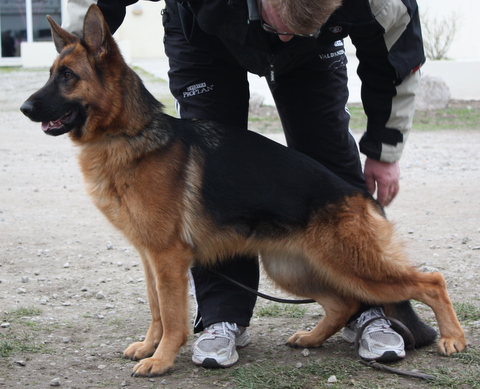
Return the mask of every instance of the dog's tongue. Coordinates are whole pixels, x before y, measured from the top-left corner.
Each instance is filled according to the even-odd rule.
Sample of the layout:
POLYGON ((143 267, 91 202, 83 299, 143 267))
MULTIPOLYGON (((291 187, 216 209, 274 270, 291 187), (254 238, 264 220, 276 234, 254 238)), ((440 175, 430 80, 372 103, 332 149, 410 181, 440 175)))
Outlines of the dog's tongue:
POLYGON ((41 127, 44 132, 46 132, 49 128, 49 123, 51 122, 42 122, 41 127))

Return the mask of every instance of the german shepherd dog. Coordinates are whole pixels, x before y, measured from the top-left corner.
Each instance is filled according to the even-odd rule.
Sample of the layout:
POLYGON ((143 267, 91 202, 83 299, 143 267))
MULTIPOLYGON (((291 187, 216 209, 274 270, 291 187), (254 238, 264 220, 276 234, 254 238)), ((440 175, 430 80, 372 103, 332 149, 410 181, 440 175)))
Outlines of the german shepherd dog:
POLYGON ((298 332, 288 339, 288 345, 296 347, 317 347, 342 328, 363 303, 384 306, 387 315, 403 320, 413 333, 418 346, 433 342, 432 330, 415 315, 408 300, 415 299, 428 305, 435 313, 441 337, 438 346, 439 353, 448 356, 465 348, 466 341, 448 295, 442 274, 420 272, 408 261, 403 247, 380 207, 371 196, 353 187, 310 158, 249 131, 241 133, 207 121, 176 119, 163 113, 163 106, 146 89, 137 75, 125 63, 99 9, 93 4, 86 15, 82 40, 61 28, 48 16, 54 42, 59 55, 51 68, 49 81, 22 105, 21 111, 33 121, 41 122, 44 133, 56 136, 67 133, 80 149, 79 161, 89 193, 96 205, 138 250, 143 261, 152 320, 144 341, 131 344, 124 352, 125 357, 139 361, 132 370, 136 376, 161 375, 171 369, 180 347, 186 343, 188 333, 187 274, 193 261, 208 266, 238 254, 260 255, 265 271, 282 288, 294 294, 316 300, 325 309, 325 316, 313 330, 298 332))

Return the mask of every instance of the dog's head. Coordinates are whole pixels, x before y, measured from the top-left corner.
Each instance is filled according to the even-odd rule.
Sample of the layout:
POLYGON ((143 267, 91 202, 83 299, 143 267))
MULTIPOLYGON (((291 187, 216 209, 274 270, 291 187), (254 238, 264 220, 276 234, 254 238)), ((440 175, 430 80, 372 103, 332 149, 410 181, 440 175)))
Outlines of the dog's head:
POLYGON ((73 140, 84 141, 94 139, 99 126, 104 128, 110 126, 115 114, 115 103, 118 99, 119 92, 115 91, 117 85, 121 83, 120 79, 124 62, 100 10, 96 5, 91 5, 85 17, 82 40, 63 29, 49 16, 46 16, 50 24, 54 44, 59 54, 50 70, 50 77, 46 84, 24 102, 20 109, 23 113, 33 121, 42 123, 42 129, 47 134, 55 136, 70 133, 73 140))

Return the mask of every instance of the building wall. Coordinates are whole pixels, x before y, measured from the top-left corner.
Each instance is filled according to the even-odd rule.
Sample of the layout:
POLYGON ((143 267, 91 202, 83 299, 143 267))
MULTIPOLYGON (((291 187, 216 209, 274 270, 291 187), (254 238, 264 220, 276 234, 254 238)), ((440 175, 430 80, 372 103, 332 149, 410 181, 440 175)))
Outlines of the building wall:
MULTIPOLYGON (((430 20, 434 18, 443 19, 455 18, 458 22, 458 31, 449 51, 447 57, 454 60, 469 60, 473 59, 480 60, 480 25, 479 21, 480 9, 480 0, 418 0, 421 15, 430 20)), ((128 7, 125 21, 115 35, 117 39, 130 42, 130 54, 133 59, 146 58, 160 58, 164 56, 163 43, 162 45, 163 33, 161 10, 164 6, 164 2, 139 1, 138 3, 128 7)), ((62 0, 62 4, 66 4, 67 0, 62 0)))
MULTIPOLYGON (((448 20, 452 18, 456 18, 458 27, 457 33, 449 50, 446 55, 448 59, 440 61, 427 60, 421 71, 423 75, 441 78, 449 87, 452 99, 469 100, 480 100, 480 78, 477 74, 480 70, 480 0, 417 0, 419 6, 421 19, 425 14, 425 20, 448 20)), ((360 91, 361 84, 356 73, 358 62, 354 55, 355 49, 347 38, 346 43, 346 50, 349 55, 349 79, 350 101, 361 102, 360 91)))
POLYGON ((126 17, 122 25, 115 34, 115 38, 124 41, 130 41, 130 55, 132 59, 139 59, 164 57, 162 16, 161 11, 164 7, 165 3, 162 1, 158 2, 141 1, 131 6, 127 7, 126 17))
MULTIPOLYGON (((480 14, 480 0, 417 0, 420 8, 420 15, 429 20, 436 18, 440 20, 454 18, 458 21, 458 30, 447 56, 450 59, 468 60, 475 59, 480 60, 480 14)), ((115 36, 122 40, 129 40, 131 44, 131 58, 155 58, 164 55, 162 42, 163 30, 160 11, 164 6, 164 1, 156 2, 142 1, 127 8, 126 19, 115 36)))
POLYGON ((425 17, 428 21, 434 18, 438 20, 454 18, 458 21, 458 30, 450 49, 447 54, 448 59, 463 60, 471 60, 473 59, 480 60, 480 0, 417 0, 420 8, 420 15, 425 17))

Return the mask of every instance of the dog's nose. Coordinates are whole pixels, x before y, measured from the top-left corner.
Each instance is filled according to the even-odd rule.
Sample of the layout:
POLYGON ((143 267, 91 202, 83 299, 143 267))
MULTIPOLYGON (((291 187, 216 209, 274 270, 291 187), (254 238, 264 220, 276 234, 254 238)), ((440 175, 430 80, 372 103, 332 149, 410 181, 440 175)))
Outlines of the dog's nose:
POLYGON ((28 117, 31 113, 33 109, 33 103, 30 101, 28 100, 24 102, 20 108, 21 112, 28 117))

